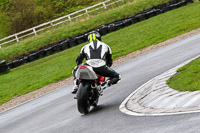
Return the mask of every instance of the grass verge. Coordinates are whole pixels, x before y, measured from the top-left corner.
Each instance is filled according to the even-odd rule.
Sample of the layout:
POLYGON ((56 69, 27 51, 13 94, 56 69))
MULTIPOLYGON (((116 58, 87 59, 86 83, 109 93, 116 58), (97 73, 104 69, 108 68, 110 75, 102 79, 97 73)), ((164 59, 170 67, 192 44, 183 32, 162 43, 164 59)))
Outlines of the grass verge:
MULTIPOLYGON (((182 34, 188 32, 192 30, 200 27, 200 1, 181 8, 173 10, 141 22, 130 26, 112 33, 108 34, 101 39, 111 47, 114 54, 113 57, 116 58, 127 54, 134 51, 159 43, 182 34)), ((81 48, 84 44, 66 50, 33 62, 21 66, 17 68, 11 70, 7 73, 0 76, 0 104, 4 103, 16 96, 22 95, 27 93, 38 89, 53 82, 72 76, 71 72, 75 65, 75 58, 79 53, 81 48)))
POLYGON ((0 49, 0 60, 5 60, 10 61, 21 55, 28 53, 31 51, 37 50, 51 43, 57 42, 57 41, 61 40, 86 32, 104 24, 106 24, 120 19, 123 18, 134 15, 138 13, 155 5, 157 5, 168 1, 170 0, 152 0, 154 1, 148 0, 135 0, 135 1, 116 8, 105 11, 102 13, 98 15, 89 17, 78 21, 79 22, 75 22, 68 24, 64 24, 58 27, 56 27, 35 37, 31 37, 22 41, 9 46, 4 48, 0 49))
POLYGON ((186 65, 182 67, 177 70, 178 73, 174 76, 170 78, 167 82, 168 86, 179 91, 195 91, 200 90, 200 58, 199 58, 186 65))

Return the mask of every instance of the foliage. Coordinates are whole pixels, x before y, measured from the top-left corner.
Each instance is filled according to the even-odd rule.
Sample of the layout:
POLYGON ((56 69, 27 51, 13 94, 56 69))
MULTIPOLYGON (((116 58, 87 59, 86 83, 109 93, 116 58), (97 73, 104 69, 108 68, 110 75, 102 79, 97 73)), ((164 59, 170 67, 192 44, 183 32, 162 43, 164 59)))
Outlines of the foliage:
POLYGON ((48 5, 45 9, 43 6, 36 6, 36 1, 34 0, 12 0, 12 2, 9 6, 9 11, 7 11, 7 13, 10 18, 11 25, 11 29, 10 34, 11 34, 22 31, 23 30, 30 28, 37 25, 37 24, 49 19, 53 16, 51 16, 52 12, 52 8, 48 7, 48 5))
POLYGON ((108 10, 98 15, 94 16, 69 24, 64 24, 58 27, 53 28, 55 29, 51 29, 46 34, 46 32, 39 35, 35 37, 31 37, 31 38, 25 40, 5 48, 0 49, 0 60, 6 60, 8 61, 13 60, 18 56, 22 55, 35 50, 40 49, 48 44, 67 38, 86 32, 95 28, 101 25, 109 23, 138 13, 155 5, 166 2, 168 0, 154 0, 154 2, 153 2, 149 0, 135 0, 134 2, 121 6, 121 7, 108 10))
POLYGON ((2 5, 9 2, 9 0, 0 0, 0 5, 2 5))
POLYGON ((5 13, 1 12, 0 13, 0 19, 1 17, 0 22, 0 30, 1 28, 0 33, 0 38, 1 38, 9 34, 10 25, 9 18, 5 13))
MULTIPOLYGON (((99 2, 103 0, 53 0, 4 0, 0 0, 0 11, 7 15, 10 19, 6 19, 6 22, 11 25, 9 26, 11 27, 7 27, 9 31, 9 34, 13 34, 24 30, 56 18, 70 13, 86 7, 92 4, 98 3, 99 2)), ((7 36, 8 34, 7 30, 5 30, 5 31, 1 29, 1 33, 3 37, 7 36)), ((0 15, 0 20, 3 19, 2 15, 1 17, 0 15)))

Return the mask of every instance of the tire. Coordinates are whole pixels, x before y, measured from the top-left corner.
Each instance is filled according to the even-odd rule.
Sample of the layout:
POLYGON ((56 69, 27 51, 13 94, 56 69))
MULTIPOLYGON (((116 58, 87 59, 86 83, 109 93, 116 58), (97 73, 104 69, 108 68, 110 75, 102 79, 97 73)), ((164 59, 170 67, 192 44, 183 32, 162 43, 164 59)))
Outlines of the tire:
POLYGON ((79 88, 77 94, 77 105, 78 111, 82 114, 87 114, 90 110, 90 105, 88 97, 88 92, 90 88, 90 84, 88 83, 82 82, 81 84, 80 82, 79 88))
POLYGON ((99 97, 95 102, 95 104, 94 102, 92 106, 97 107, 99 99, 99 97))

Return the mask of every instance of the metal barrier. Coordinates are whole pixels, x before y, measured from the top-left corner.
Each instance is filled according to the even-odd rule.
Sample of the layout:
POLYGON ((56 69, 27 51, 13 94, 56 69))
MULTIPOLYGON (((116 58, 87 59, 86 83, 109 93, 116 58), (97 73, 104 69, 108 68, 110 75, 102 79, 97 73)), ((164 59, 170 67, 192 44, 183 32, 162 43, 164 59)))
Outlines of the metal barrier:
POLYGON ((100 9, 102 8, 107 9, 108 6, 115 4, 119 2, 123 2, 123 0, 115 0, 112 2, 112 0, 107 0, 103 2, 97 4, 83 9, 72 13, 62 17, 60 17, 56 19, 46 23, 44 23, 29 29, 23 31, 9 36, 4 38, 0 39, 0 49, 2 45, 16 41, 19 42, 20 40, 21 39, 31 35, 37 35, 38 32, 42 31, 47 28, 48 28, 61 24, 65 22, 71 22, 73 18, 74 19, 80 17, 86 14, 88 16, 90 16, 89 13, 100 9), (109 3, 110 1, 111 3, 109 3))

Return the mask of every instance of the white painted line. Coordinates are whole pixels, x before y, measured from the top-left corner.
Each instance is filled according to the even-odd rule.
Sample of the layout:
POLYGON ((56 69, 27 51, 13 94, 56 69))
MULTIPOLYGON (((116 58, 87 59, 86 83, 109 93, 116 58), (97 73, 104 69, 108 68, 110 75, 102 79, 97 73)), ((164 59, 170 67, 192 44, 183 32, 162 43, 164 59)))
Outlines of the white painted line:
POLYGON ((188 106, 193 104, 191 103, 197 102, 195 101, 200 100, 200 95, 197 95, 193 97, 193 98, 183 105, 183 107, 187 107, 188 106))
POLYGON ((166 83, 163 81, 159 81, 161 82, 157 82, 154 84, 154 88, 158 89, 157 88, 167 87, 166 83))
POLYGON ((169 97, 171 96, 169 95, 176 94, 176 92, 169 90, 170 92, 171 93, 163 94, 155 99, 154 101, 149 102, 147 106, 150 107, 154 107, 156 103, 157 105, 158 103, 158 102, 169 97))
POLYGON ((172 91, 165 89, 167 90, 162 89, 164 90, 159 89, 161 90, 152 91, 150 94, 148 94, 145 99, 144 97, 142 101, 142 99, 139 99, 141 104, 145 105, 146 104, 149 102, 151 102, 155 100, 156 99, 158 99, 156 98, 166 93, 170 93, 172 91))
POLYGON ((163 116, 176 115, 185 114, 196 113, 200 113, 200 108, 199 110, 189 111, 178 112, 170 113, 159 113, 145 114, 131 111, 124 109, 120 109, 120 111, 128 115, 137 116, 163 116))
MULTIPOLYGON (((190 92, 186 93, 186 94, 182 96, 177 98, 177 99, 173 101, 173 103, 166 107, 169 108, 173 108, 177 106, 179 107, 179 106, 183 107, 183 103, 182 106, 180 103, 184 101, 182 100, 185 100, 194 95, 200 92, 190 92)), ((189 101, 190 101, 190 100, 189 99, 189 101)))
POLYGON ((175 101, 173 100, 172 102, 171 100, 176 98, 181 95, 183 95, 189 92, 176 92, 178 93, 174 95, 161 101, 160 100, 160 105, 155 106, 158 108, 164 107, 162 106, 166 107, 168 104, 169 101, 170 103, 175 101))

